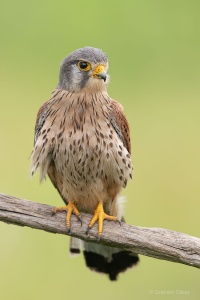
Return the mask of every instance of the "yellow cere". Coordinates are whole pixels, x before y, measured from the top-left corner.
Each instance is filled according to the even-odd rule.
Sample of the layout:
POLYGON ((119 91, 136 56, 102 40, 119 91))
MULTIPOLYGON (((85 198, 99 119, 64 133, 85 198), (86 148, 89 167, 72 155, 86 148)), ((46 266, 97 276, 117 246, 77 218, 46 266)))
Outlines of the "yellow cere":
POLYGON ((100 64, 101 65, 98 65, 95 69, 93 74, 96 75, 94 74, 98 74, 104 71, 105 71, 105 66, 100 64))

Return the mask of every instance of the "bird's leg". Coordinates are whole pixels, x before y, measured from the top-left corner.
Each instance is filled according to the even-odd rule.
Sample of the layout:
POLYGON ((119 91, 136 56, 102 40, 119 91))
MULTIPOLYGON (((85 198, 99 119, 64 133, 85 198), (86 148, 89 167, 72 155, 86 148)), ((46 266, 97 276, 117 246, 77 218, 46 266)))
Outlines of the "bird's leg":
POLYGON ((71 221, 71 217, 72 213, 76 215, 78 219, 81 223, 82 226, 82 222, 81 215, 76 206, 72 201, 69 201, 68 205, 60 207, 55 207, 53 210, 53 214, 57 214, 55 213, 60 212, 66 211, 67 212, 66 217, 66 225, 68 232, 69 233, 70 233, 71 221))
POLYGON ((100 239, 103 229, 103 223, 104 219, 115 221, 117 221, 121 224, 117 217, 108 215, 104 212, 103 205, 102 201, 101 203, 100 201, 97 207, 94 212, 94 214, 91 220, 87 229, 86 233, 87 235, 89 231, 98 219, 98 235, 99 239, 100 239))

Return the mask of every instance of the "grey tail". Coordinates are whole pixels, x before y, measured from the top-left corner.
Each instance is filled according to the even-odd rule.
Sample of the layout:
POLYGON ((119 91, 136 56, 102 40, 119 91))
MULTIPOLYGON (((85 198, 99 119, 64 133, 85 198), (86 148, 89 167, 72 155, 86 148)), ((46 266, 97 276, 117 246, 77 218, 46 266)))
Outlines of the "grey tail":
POLYGON ((70 253, 72 256, 76 256, 76 255, 80 254, 81 251, 80 251, 82 243, 82 241, 81 240, 74 237, 71 237, 70 240, 70 253))

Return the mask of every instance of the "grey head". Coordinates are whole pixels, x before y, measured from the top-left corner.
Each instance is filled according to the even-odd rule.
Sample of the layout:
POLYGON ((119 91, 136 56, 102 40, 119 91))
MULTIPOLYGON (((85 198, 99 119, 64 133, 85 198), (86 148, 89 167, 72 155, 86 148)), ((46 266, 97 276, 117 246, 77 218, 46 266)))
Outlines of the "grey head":
POLYGON ((84 47, 74 51, 65 58, 61 63, 60 70, 58 88, 70 91, 71 92, 79 92, 83 90, 86 90, 90 92, 101 91, 106 90, 109 80, 107 73, 108 67, 108 60, 106 54, 101 51, 100 49, 91 47, 84 47))

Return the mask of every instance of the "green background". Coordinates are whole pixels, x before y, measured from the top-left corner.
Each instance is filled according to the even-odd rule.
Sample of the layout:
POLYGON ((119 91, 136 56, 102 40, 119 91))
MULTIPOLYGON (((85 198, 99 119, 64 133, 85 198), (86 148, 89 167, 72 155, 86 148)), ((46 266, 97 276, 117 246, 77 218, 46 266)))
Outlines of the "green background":
MULTIPOLYGON (((126 115, 130 123, 132 140, 132 156, 135 169, 134 179, 123 192, 127 199, 125 206, 125 215, 128 223, 148 227, 162 227, 199 236, 200 185, 200 47, 200 2, 193 0, 168 0, 80 1, 48 1, 40 0, 30 1, 20 0, 16 1, 0 0, 0 81, 1 85, 0 100, 0 156, 1 160, 0 179, 0 191, 15 196, 52 205, 62 206, 62 202, 49 180, 40 185, 38 173, 32 180, 29 175, 30 155, 33 144, 34 126, 37 112, 42 103, 49 98, 58 81, 59 64, 64 57, 75 49, 85 46, 101 47, 109 56, 111 82, 109 88, 109 94, 124 106, 126 115)), ((138 267, 121 275, 116 283, 109 282, 107 277, 90 271, 85 267, 82 255, 73 259, 68 254, 69 238, 31 229, 0 223, 0 300, 45 299, 129 299, 198 299, 200 274, 198 269, 142 256, 138 267), (170 295, 158 295, 163 291, 173 291, 170 295), (190 291, 189 296, 179 294, 179 291, 190 291)))

